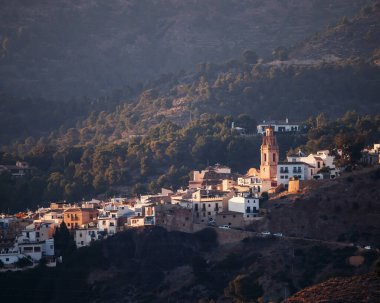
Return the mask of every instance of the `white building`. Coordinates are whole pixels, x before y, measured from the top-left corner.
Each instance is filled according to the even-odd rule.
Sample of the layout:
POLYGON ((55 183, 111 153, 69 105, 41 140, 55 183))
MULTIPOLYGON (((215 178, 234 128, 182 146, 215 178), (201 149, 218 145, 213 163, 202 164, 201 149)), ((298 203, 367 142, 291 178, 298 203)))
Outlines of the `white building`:
POLYGON ((330 152, 327 150, 322 150, 320 151, 319 151, 315 154, 309 154, 308 156, 304 156, 300 153, 297 155, 288 156, 287 158, 288 162, 301 162, 306 163, 314 167, 315 169, 312 173, 312 175, 317 174, 318 174, 321 169, 325 170, 329 170, 331 180, 339 176, 339 171, 336 167, 334 163, 335 157, 330 155, 330 152))
POLYGON ((286 188, 287 187, 289 182, 289 179, 295 178, 299 180, 311 180, 316 171, 315 167, 309 164, 302 162, 279 162, 277 168, 277 183, 280 184, 284 184, 286 188))
POLYGON ((45 241, 52 238, 54 233, 55 227, 55 223, 51 222, 35 222, 25 227, 27 228, 26 229, 22 231, 21 235, 19 236, 17 240, 19 243, 30 242, 38 242, 45 241))
POLYGON ((103 217, 99 216, 98 221, 98 230, 104 232, 105 234, 112 235, 116 234, 117 230, 117 218, 115 217, 103 217))
POLYGON ((257 194, 253 194, 249 192, 237 192, 232 198, 228 200, 228 211, 243 213, 245 218, 257 217, 258 216, 259 208, 259 197, 257 194))
POLYGON ((0 252, 0 258, 1 262, 5 265, 10 265, 16 263, 18 260, 22 258, 22 257, 17 250, 15 252, 11 251, 7 252, 0 252))
POLYGON ((257 125, 257 130, 258 134, 265 134, 265 129, 270 126, 274 128, 274 132, 299 132, 301 129, 301 124, 299 123, 290 123, 287 117, 286 120, 271 120, 265 121, 265 120, 261 123, 257 125))
POLYGON ((96 227, 91 227, 93 228, 80 229, 76 229, 75 231, 74 238, 77 248, 88 246, 94 241, 103 239, 104 234, 96 227))
POLYGON ((18 243, 17 245, 19 250, 19 253, 29 258, 34 261, 40 261, 43 255, 43 251, 45 244, 45 242, 26 242, 22 243, 18 243))
POLYGON ((237 182, 239 186, 248 187, 249 187, 251 191, 257 193, 261 193, 269 190, 272 186, 272 182, 269 180, 263 180, 260 176, 260 172, 254 168, 250 168, 247 174, 243 176, 238 178, 238 182, 237 182))

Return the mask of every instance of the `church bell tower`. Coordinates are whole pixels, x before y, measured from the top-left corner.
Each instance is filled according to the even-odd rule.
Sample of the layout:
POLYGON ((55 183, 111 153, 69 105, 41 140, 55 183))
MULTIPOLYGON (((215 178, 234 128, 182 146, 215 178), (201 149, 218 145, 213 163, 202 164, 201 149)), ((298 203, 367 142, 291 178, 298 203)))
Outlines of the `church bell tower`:
POLYGON ((261 179, 266 180, 270 180, 274 181, 277 177, 277 167, 279 156, 279 149, 276 138, 274 134, 274 127, 268 126, 265 131, 265 137, 264 135, 261 147, 261 156, 260 175, 261 179))

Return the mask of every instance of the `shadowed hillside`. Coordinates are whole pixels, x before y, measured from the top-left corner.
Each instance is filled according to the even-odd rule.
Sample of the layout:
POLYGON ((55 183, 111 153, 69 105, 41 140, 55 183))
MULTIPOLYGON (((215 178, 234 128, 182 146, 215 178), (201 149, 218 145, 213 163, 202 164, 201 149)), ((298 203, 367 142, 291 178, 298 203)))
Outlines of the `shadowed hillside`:
POLYGON ((302 241, 286 241, 275 238, 247 238, 242 241, 223 246, 218 245, 218 238, 223 233, 217 233, 212 229, 207 229, 195 234, 168 232, 161 228, 155 227, 123 232, 91 246, 79 249, 65 259, 64 264, 52 269, 42 267, 24 272, 16 272, 0 273, 0 280, 2 287, 0 298, 4 301, 10 296, 17 302, 27 298, 29 302, 106 302, 110 303, 127 302, 211 302, 254 302, 261 297, 265 301, 278 302, 298 290, 330 277, 367 273, 378 256, 377 252, 369 256, 353 248, 342 248, 332 245, 317 245, 302 241), (347 259, 354 254, 365 261, 357 267, 348 264, 347 259))
POLYGON ((380 53, 380 1, 372 6, 363 7, 357 15, 353 18, 342 17, 335 26, 331 26, 325 31, 315 35, 296 48, 290 55, 291 58, 302 59, 340 58, 359 57, 363 58, 367 60, 375 56, 378 60, 380 53))
POLYGON ((262 55, 270 54, 273 49, 281 45, 288 47, 301 41, 309 35, 335 23, 342 15, 352 16, 359 7, 369 2, 365 0, 340 0, 330 1, 322 0, 286 1, 272 0, 201 0, 166 0, 162 1, 140 0, 119 1, 85 0, 75 1, 71 0, 55 1, 1 0, 0 5, 0 88, 10 95, 66 98, 80 95, 97 96, 113 88, 156 77, 160 74, 192 67, 197 63, 210 60, 217 62, 238 56, 243 49, 253 49, 262 55))
POLYGON ((380 275, 370 274, 372 275, 355 276, 347 278, 334 278, 327 281, 305 289, 297 293, 293 296, 285 301, 283 303, 291 303, 322 302, 326 303, 331 302, 343 302, 348 303, 367 302, 371 303, 380 302, 380 295, 379 291, 380 287, 380 275))

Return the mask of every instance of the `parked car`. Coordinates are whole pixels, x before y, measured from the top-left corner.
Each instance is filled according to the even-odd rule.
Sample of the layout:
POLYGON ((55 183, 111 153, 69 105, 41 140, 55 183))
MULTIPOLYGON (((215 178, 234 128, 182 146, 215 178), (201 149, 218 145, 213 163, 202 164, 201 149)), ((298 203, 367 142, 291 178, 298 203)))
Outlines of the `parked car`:
POLYGON ((222 225, 220 226, 219 227, 219 228, 228 229, 230 229, 230 226, 228 225, 222 225))
POLYGON ((261 232, 261 234, 267 236, 265 235, 270 235, 272 234, 268 231, 266 232, 261 232))
POLYGON ((372 246, 366 245, 368 246, 364 246, 364 249, 369 250, 373 249, 370 247, 372 246))
POLYGON ((282 237, 284 235, 281 233, 274 233, 273 235, 278 237, 282 237))

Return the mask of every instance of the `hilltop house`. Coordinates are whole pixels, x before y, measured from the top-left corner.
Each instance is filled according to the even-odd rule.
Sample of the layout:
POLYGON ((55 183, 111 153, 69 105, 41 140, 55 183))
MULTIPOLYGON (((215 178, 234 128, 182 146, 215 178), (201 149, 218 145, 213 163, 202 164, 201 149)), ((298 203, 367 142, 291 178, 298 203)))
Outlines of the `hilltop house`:
POLYGON ((9 172, 14 177, 22 177, 30 173, 31 173, 32 169, 27 162, 19 161, 17 161, 15 165, 0 165, 0 173, 3 172, 9 172))
POLYGON ((265 134, 266 130, 266 128, 271 127, 273 128, 274 132, 297 132, 301 131, 301 123, 290 123, 288 118, 284 119, 286 120, 269 120, 265 121, 265 120, 261 123, 257 125, 257 130, 258 134, 265 134))

